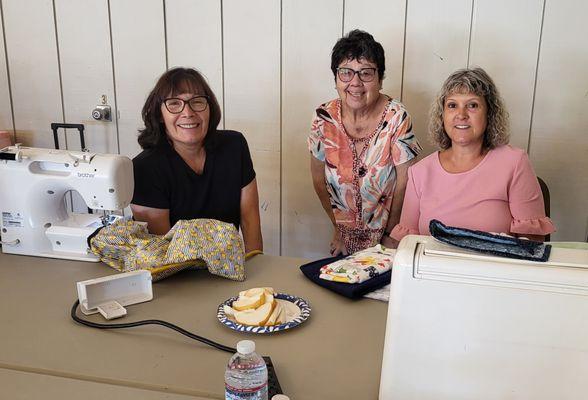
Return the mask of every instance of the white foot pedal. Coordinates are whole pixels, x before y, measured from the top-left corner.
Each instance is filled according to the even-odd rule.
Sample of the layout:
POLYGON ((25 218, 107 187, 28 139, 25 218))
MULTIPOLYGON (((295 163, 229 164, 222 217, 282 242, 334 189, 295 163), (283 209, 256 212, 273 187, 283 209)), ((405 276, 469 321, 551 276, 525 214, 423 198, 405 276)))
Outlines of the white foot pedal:
POLYGON ((126 309, 122 305, 116 301, 111 301, 97 306, 98 311, 103 315, 105 319, 109 320, 119 318, 125 316, 127 313, 126 309))
POLYGON ((107 319, 112 319, 121 317, 127 314, 124 307, 143 302, 149 301, 153 299, 151 272, 144 270, 128 272, 79 282, 77 282, 78 297, 80 304, 80 309, 84 314, 88 315, 100 312, 107 319))

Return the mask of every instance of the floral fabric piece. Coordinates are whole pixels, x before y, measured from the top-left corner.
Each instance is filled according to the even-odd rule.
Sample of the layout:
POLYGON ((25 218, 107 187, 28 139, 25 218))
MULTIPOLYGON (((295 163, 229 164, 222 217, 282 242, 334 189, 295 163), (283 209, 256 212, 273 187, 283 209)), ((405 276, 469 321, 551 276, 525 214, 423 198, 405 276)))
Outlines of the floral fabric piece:
POLYGON ((375 246, 358 252, 352 255, 321 267, 319 278, 326 280, 351 284, 360 283, 380 275, 388 271, 392 268, 393 261, 396 250, 385 248, 379 244, 375 246))
POLYGON ((103 228, 89 240, 91 251, 108 265, 122 272, 144 269, 151 271, 153 281, 159 280, 185 269, 207 269, 212 274, 239 281, 245 280, 243 243, 237 230, 233 224, 211 219, 179 220, 165 236, 149 234, 145 223, 129 220, 120 220, 109 226, 103 228))

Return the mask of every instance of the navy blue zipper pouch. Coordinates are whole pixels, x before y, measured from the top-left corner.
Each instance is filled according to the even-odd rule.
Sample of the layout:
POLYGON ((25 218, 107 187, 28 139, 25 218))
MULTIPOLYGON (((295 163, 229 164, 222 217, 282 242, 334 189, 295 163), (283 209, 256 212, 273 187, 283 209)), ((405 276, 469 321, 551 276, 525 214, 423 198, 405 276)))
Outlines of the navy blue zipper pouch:
POLYGON ((431 235, 436 239, 442 242, 465 249, 477 251, 483 253, 504 257, 542 262, 546 262, 549 258, 551 250, 551 245, 547 245, 541 242, 511 237, 480 231, 456 227, 447 226, 438 220, 434 219, 430 221, 429 228, 431 235))

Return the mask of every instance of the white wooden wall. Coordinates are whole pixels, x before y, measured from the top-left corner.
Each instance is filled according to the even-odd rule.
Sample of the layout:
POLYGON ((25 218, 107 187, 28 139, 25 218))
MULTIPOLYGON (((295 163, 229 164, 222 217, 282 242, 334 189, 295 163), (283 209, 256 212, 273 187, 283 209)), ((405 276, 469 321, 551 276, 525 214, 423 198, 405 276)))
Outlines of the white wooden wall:
MULTIPOLYGON (((4 40, 0 41, 0 129, 6 129, 12 131, 12 135, 14 134, 13 129, 12 109, 11 105, 9 85, 4 40)), ((4 30, 3 18, 0 22, 1 31, 4 30)))
MULTIPOLYGON (((428 108, 444 79, 456 69, 476 65, 484 67, 496 81, 511 113, 512 144, 528 150, 538 175, 547 182, 551 190, 552 216, 559 230, 552 239, 585 241, 588 230, 588 87, 588 4, 583 0, 454 0, 447 2, 423 0, 2 0, 0 55, 0 130, 12 130, 17 140, 27 145, 53 147, 50 122, 85 123, 87 147, 94 151, 136 155, 140 150, 135 138, 141 125, 140 111, 147 94, 161 73, 174 66, 196 67, 207 77, 223 109, 222 127, 241 131, 247 137, 257 173, 265 248, 268 253, 315 258, 325 255, 332 229, 312 189, 306 139, 313 112, 318 104, 337 96, 330 67, 330 52, 337 38, 356 27, 371 32, 386 50, 386 77, 383 91, 403 101, 413 117, 415 132, 429 153, 433 150, 426 137, 428 108), (113 122, 96 122, 89 116, 101 95, 106 95, 116 117, 113 122)), ((79 149, 77 132, 60 133, 63 148, 79 149)))

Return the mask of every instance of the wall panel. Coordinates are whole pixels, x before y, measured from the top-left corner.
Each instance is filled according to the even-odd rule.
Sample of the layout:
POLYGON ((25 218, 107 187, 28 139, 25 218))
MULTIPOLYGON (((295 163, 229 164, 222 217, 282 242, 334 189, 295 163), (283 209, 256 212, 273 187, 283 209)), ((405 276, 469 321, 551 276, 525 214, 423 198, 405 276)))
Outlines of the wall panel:
POLYGON ((479 66, 485 69, 494 80, 505 102, 510 115, 511 131, 511 145, 526 149, 528 144, 537 60, 539 45, 543 4, 543 0, 537 0, 521 2, 515 2, 508 0, 499 0, 495 1, 474 1, 473 25, 471 38, 469 66, 479 66))
POLYGON ((11 83, 15 125, 17 141, 29 146, 54 148, 50 126, 50 122, 63 122, 60 82, 52 0, 4 0, 2 4, 4 17, 7 52, 11 83))
POLYGON ((279 255, 280 247, 280 11, 280 2, 272 0, 253 0, 246 2, 238 0, 224 0, 223 5, 224 46, 225 128, 241 131, 248 141, 257 175, 257 180, 260 197, 260 210, 265 253, 279 255), (252 52, 252 43, 256 48, 252 52))
POLYGON ((120 149, 120 153, 133 157, 141 151, 137 141, 138 129, 142 128, 141 110, 148 94, 155 84, 159 76, 166 71, 165 53, 165 42, 163 8, 162 0, 127 0, 123 1, 110 1, 110 9, 117 109, 119 114, 118 126, 120 149), (137 10, 140 10, 140 18, 137 17, 137 10))
MULTIPOLYGON (((62 79, 63 98, 65 121, 69 123, 81 123, 85 125, 85 144, 88 149, 95 152, 118 153, 116 122, 97 121, 92 118, 91 113, 95 106, 100 103, 100 96, 105 95, 114 112, 114 90, 109 26, 108 3, 89 0, 56 0, 55 5, 62 79), (79 51, 84 48, 92 49, 90 51, 79 51)), ((78 150, 81 148, 77 130, 68 130, 68 149, 78 150)))
POLYGON ((328 255, 328 245, 332 237, 333 229, 330 221, 323 210, 313 188, 310 173, 310 157, 306 142, 314 112, 317 106, 324 102, 337 97, 335 86, 330 66, 330 52, 337 39, 341 36, 343 4, 341 0, 333 0, 317 2, 309 0, 283 0, 282 43, 282 60, 283 70, 282 93, 282 211, 282 254, 292 256, 304 256, 312 258, 328 255))
POLYGON ((552 237, 552 240, 586 241, 588 233, 588 100, 588 48, 585 40, 588 35, 588 25, 585 18, 588 14, 588 3, 569 0, 563 0, 558 3, 547 1, 546 6, 538 70, 538 76, 532 126, 530 153, 536 173, 545 180, 551 191, 551 201, 552 217, 558 230, 552 237))
POLYGON ((223 107, 222 60, 222 36, 221 1, 215 0, 165 0, 165 6, 168 58, 168 67, 182 66, 195 68, 204 75, 216 96, 222 111, 223 107))
POLYGON ((401 94, 405 20, 406 6, 406 0, 345 0, 345 17, 343 29, 345 34, 354 29, 365 30, 374 36, 375 40, 381 43, 384 48, 386 60, 386 69, 382 92, 396 99, 400 99, 401 94))
MULTIPOLYGON (((16 139, 30 146, 53 147, 50 122, 81 122, 87 125, 87 147, 95 151, 119 152, 134 157, 140 150, 136 140, 142 122, 140 112, 147 95, 166 68, 181 65, 195 67, 207 77, 223 108, 223 126, 243 132, 247 137, 257 173, 266 253, 296 256, 315 258, 326 255, 333 230, 312 187, 306 141, 313 113, 318 104, 337 97, 330 68, 330 52, 338 37, 354 28, 366 30, 385 46, 387 74, 382 91, 403 101, 413 118, 414 130, 428 153, 435 149, 426 142, 429 106, 448 74, 461 67, 479 65, 487 70, 499 86, 511 115, 512 145, 528 149, 537 174, 546 180, 551 190, 552 216, 558 228, 553 240, 586 240, 588 228, 588 183, 586 174, 588 159, 588 49, 583 41, 588 34, 584 18, 588 13, 584 0, 531 0, 524 2, 465 0, 442 2, 431 0, 250 0, 105 0, 2 0, 5 43, 0 40, 0 130, 16 129, 16 139), (94 122, 89 115, 103 93, 120 117, 112 123, 94 122), (12 112, 8 87, 12 90, 12 112)), ((79 148, 76 132, 69 133, 67 146, 79 148)))
POLYGON ((428 112, 432 102, 443 82, 452 72, 467 65, 467 60, 472 4, 472 0, 457 0, 450 2, 439 2, 435 0, 410 0, 407 5, 407 12, 403 90, 403 95, 402 99, 413 119, 414 133, 419 139, 424 149, 423 156, 437 150, 427 141, 428 112))
MULTIPOLYGON (((13 139, 14 137, 11 102, 10 99, 8 72, 6 67, 7 63, 6 62, 4 40, 3 34, 0 38, 0 130, 11 132, 13 139)), ((0 20, 0 32, 3 32, 3 27, 2 20, 0 20)))
POLYGON ((250 149, 254 165, 258 187, 260 212, 264 249, 264 253, 275 255, 280 255, 280 217, 281 213, 280 194, 281 189, 280 180, 280 152, 250 149))

